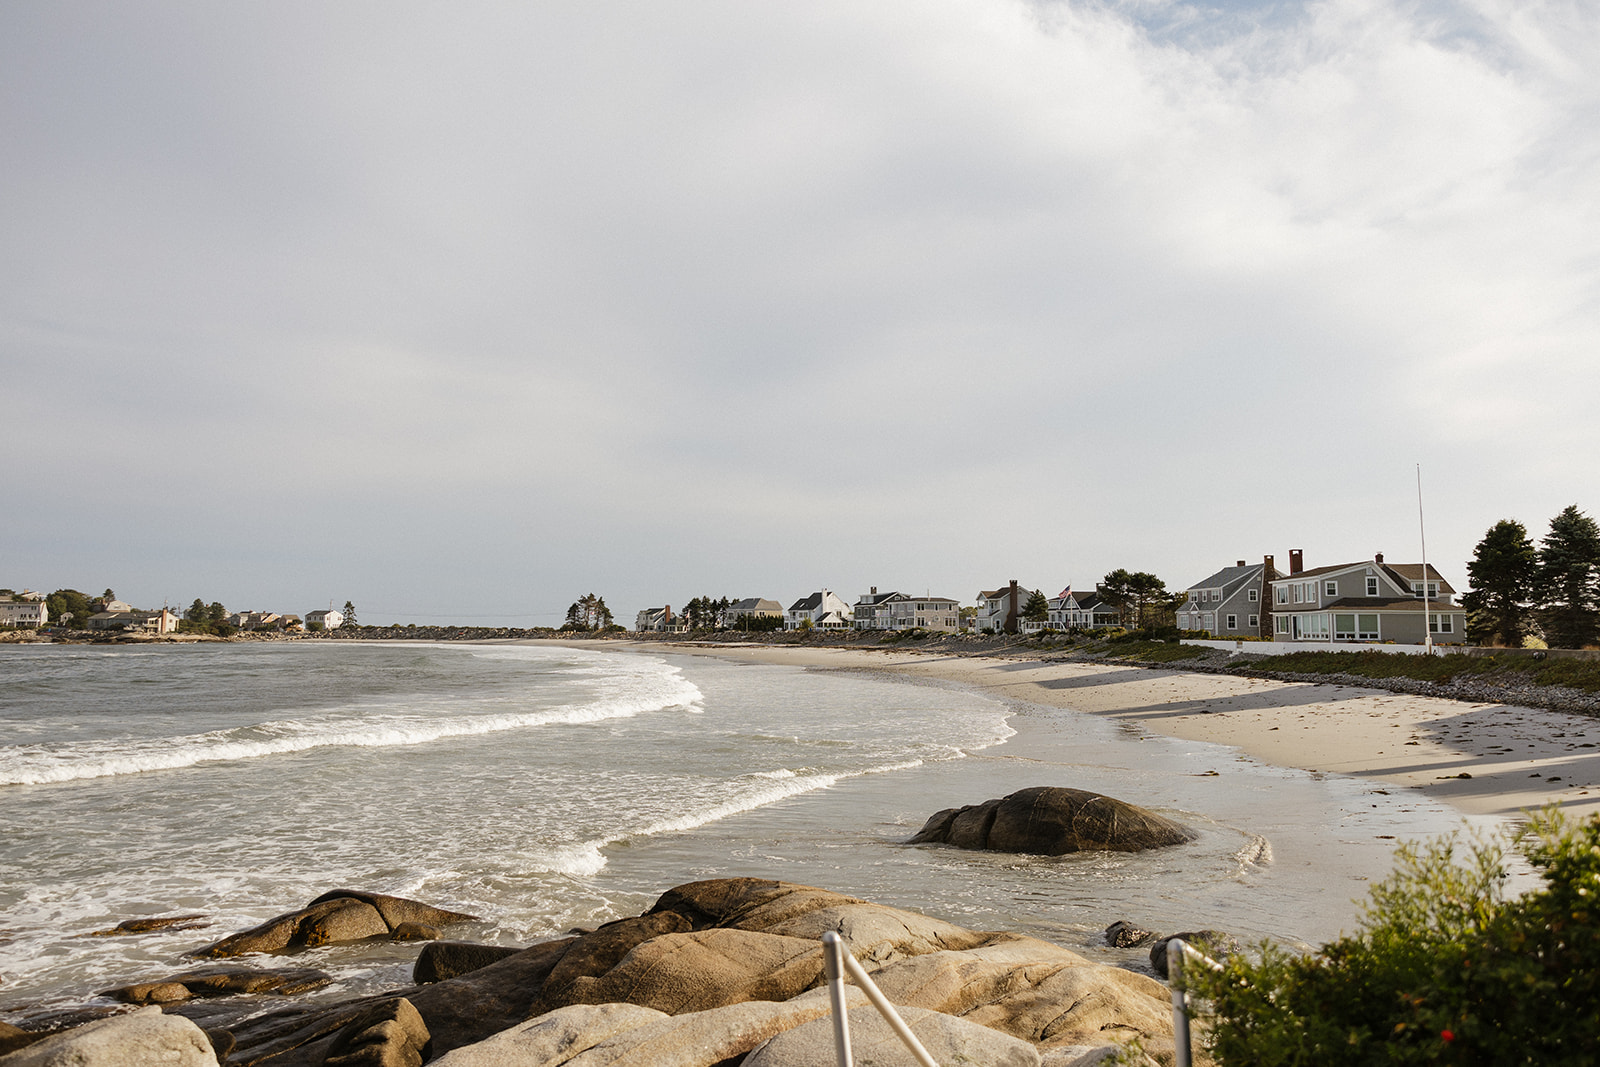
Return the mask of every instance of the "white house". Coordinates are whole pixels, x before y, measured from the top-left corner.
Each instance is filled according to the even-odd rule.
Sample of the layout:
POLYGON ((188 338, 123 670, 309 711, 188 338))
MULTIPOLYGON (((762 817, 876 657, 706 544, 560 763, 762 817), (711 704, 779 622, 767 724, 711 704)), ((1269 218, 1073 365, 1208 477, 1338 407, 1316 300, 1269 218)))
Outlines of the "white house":
POLYGON ((341 626, 344 621, 344 617, 340 611, 332 609, 318 609, 307 613, 305 617, 305 623, 308 629, 316 628, 319 624, 322 629, 329 630, 336 629, 341 626))
POLYGON ((812 627, 823 629, 848 629, 853 621, 853 612, 849 604, 830 591, 824 588, 796 601, 785 614, 785 628, 789 630, 800 629, 807 619, 812 627))
POLYGON ((664 632, 670 629, 674 619, 669 604, 658 608, 649 608, 643 609, 636 613, 635 632, 664 632))
POLYGON ((164 607, 158 611, 116 610, 102 611, 90 616, 86 623, 88 629, 112 631, 132 631, 162 635, 176 632, 180 619, 179 615, 164 607))
POLYGON ((1085 630, 1114 626, 1118 621, 1118 611, 1106 602, 1098 591, 1076 592, 1069 587, 1048 601, 1048 626, 1057 630, 1085 630))
POLYGON ((1020 588, 1017 580, 1011 580, 1007 586, 993 591, 981 591, 978 595, 977 610, 970 627, 977 632, 999 632, 1016 633, 1028 594, 1020 588))
POLYGON ((48 608, 42 600, 26 600, 16 599, 0 601, 0 626, 24 628, 35 628, 46 625, 49 619, 48 608))

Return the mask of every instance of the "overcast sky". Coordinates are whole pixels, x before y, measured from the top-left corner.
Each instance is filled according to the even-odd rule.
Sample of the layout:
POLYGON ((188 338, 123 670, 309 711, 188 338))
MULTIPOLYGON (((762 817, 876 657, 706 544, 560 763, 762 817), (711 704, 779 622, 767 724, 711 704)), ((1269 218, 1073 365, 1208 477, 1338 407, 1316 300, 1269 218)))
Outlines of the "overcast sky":
POLYGON ((1417 471, 1421 464, 1429 556, 1459 588, 1475 543, 1498 518, 1520 519, 1537 539, 1566 504, 1600 514, 1600 9, 1590 0, 1240 2, 948 0, 460 3, 112 3, 10 0, 0 6, 0 398, 4 399, 0 587, 114 589, 137 607, 204 600, 299 613, 352 599, 364 620, 558 625, 570 601, 595 591, 630 625, 636 609, 704 594, 793 600, 823 585, 853 600, 870 585, 960 598, 1014 579, 1052 594, 1126 566, 1183 587, 1232 562, 1304 548, 1307 565, 1419 558, 1417 471))

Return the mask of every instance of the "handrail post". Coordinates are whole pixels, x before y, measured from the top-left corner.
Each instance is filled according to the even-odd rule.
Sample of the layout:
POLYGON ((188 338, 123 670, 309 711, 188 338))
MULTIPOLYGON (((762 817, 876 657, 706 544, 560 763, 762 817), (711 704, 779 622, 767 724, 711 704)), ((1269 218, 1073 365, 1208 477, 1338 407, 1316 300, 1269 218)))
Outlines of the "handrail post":
POLYGON ((1182 939, 1174 937, 1169 940, 1166 945, 1168 979, 1171 986, 1175 1055, 1175 1067, 1191 1067, 1191 1039, 1187 1006, 1187 996, 1182 987, 1182 970, 1186 945, 1182 939))
POLYGON ((833 1021, 834 1040, 838 1067, 854 1067, 849 1034, 844 984, 843 942, 837 933, 830 931, 823 934, 825 976, 833 1021))

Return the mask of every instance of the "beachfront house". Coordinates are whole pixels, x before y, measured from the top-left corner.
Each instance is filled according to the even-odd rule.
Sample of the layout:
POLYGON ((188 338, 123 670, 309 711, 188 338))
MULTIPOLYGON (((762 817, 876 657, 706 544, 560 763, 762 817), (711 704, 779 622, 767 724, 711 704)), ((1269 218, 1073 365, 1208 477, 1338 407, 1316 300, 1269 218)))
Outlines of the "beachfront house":
POLYGON ((122 610, 108 610, 93 614, 86 621, 87 628, 96 630, 134 632, 161 635, 170 634, 177 630, 180 616, 164 607, 158 611, 122 610))
POLYGON ((672 627, 674 620, 669 604, 661 607, 643 609, 636 613, 635 632, 666 632, 672 627))
POLYGON ((1011 580, 1006 587, 989 591, 981 591, 978 595, 977 610, 972 619, 971 629, 977 632, 997 633, 1002 632, 1013 634, 1017 632, 1022 611, 1026 604, 1027 593, 1020 588, 1017 580, 1011 580))
POLYGON ((37 628, 46 625, 49 620, 49 611, 43 599, 23 599, 29 595, 25 593, 18 596, 0 601, 0 627, 25 628, 37 628))
POLYGON ((1285 577, 1275 569, 1273 556, 1265 556, 1260 564, 1248 564, 1242 560, 1209 576, 1185 590, 1185 597, 1178 609, 1176 626, 1181 630, 1209 632, 1217 637, 1272 637, 1268 582, 1285 577))
POLYGON ((905 598, 905 594, 890 592, 880 593, 874 585, 867 594, 862 594, 852 608, 854 628, 866 630, 889 629, 889 605, 891 601, 905 598))
POLYGON ((1117 625, 1119 616, 1116 608, 1107 603, 1099 591, 1077 592, 1068 587, 1048 602, 1047 626, 1056 630, 1087 630, 1117 625))
POLYGON ((794 602, 785 614, 785 630, 798 630, 807 625, 821 629, 848 629, 853 621, 853 612, 849 604, 825 588, 794 602))
POLYGON ((959 601, 950 598, 927 596, 919 597, 901 594, 887 604, 887 624, 884 628, 897 631, 917 629, 945 632, 956 632, 959 628, 959 601))
POLYGON ((1462 643, 1465 639, 1465 610, 1454 602, 1455 591, 1430 564, 1387 564, 1380 552, 1372 560, 1306 570, 1302 550, 1290 551, 1290 575, 1270 581, 1273 639, 1279 641, 1423 644, 1429 638, 1439 644, 1462 643))
POLYGON ((722 613, 720 625, 727 629, 738 629, 749 620, 761 618, 781 618, 785 615, 782 606, 778 601, 764 598, 744 598, 733 603, 722 613))
POLYGON ((305 624, 308 629, 319 629, 329 630, 336 629, 342 625, 344 617, 340 611, 333 609, 319 609, 308 612, 305 617, 305 624))
POLYGON ((227 622, 240 630, 261 631, 284 629, 283 616, 269 611, 249 610, 234 613, 228 617, 227 622))

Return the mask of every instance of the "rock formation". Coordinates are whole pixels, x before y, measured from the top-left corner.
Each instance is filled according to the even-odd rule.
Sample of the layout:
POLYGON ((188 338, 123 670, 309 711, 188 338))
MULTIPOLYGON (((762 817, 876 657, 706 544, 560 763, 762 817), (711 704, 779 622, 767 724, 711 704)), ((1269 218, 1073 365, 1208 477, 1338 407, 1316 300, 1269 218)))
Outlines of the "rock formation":
POLYGON ((944 843, 958 848, 1054 856, 1081 851, 1102 850, 1132 852, 1184 843, 1195 835, 1182 825, 1140 807, 1088 791, 1059 787, 1031 787, 992 801, 937 812, 908 843, 944 843))

